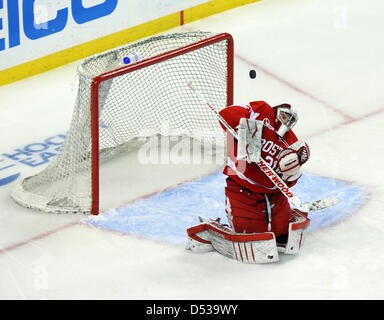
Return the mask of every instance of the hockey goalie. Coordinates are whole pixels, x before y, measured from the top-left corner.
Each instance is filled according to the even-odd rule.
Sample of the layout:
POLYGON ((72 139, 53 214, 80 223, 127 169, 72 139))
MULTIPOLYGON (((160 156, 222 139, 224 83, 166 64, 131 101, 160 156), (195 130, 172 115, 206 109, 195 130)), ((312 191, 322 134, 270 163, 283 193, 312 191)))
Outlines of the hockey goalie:
POLYGON ((225 189, 227 224, 221 224, 220 219, 204 221, 187 229, 188 241, 186 249, 200 253, 211 251, 216 251, 225 256, 243 263, 267 263, 279 261, 278 252, 289 254, 295 254, 299 252, 304 240, 304 233, 309 224, 308 214, 290 206, 288 200, 260 168, 256 163, 261 157, 284 181, 288 187, 294 186, 302 174, 302 167, 309 159, 310 151, 306 142, 298 139, 292 129, 298 120, 298 114, 294 107, 288 104, 283 104, 273 107, 262 101, 253 101, 246 105, 234 105, 224 108, 219 114, 236 133, 236 137, 221 123, 222 128, 227 131, 227 162, 223 172, 227 176, 225 189))

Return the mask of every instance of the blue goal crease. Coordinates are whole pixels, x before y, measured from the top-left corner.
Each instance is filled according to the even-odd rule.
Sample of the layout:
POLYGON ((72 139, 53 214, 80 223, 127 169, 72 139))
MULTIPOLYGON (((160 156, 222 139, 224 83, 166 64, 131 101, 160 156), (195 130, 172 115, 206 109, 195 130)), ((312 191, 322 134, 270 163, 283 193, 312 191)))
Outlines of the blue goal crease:
MULTIPOLYGON (((186 245, 186 228, 199 223, 198 216, 206 219, 219 217, 223 222, 227 221, 225 213, 225 196, 224 192, 226 176, 221 173, 217 173, 206 177, 184 184, 173 189, 133 203, 124 207, 112 210, 96 217, 89 218, 85 222, 94 226, 128 234, 132 234, 159 241, 180 245, 186 245)), ((302 201, 312 201, 334 195, 339 198, 339 203, 332 207, 309 213, 311 224, 307 230, 312 231, 327 227, 332 225, 354 212, 364 203, 367 193, 366 189, 360 186, 350 184, 344 181, 304 173, 300 180, 292 189, 302 201)))

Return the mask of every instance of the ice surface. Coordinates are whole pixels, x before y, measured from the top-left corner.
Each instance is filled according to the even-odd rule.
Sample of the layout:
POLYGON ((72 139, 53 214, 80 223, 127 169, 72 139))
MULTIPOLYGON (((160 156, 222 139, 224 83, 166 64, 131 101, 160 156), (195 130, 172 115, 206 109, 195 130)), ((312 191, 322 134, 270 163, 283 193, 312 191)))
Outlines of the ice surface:
MULTIPOLYGON (((151 239, 149 232, 128 233, 124 230, 113 231, 87 223, 89 216, 41 214, 19 207, 9 199, 12 183, 5 184, 3 179, 16 174, 28 175, 41 169, 45 164, 35 167, 25 164, 27 155, 20 155, 17 161, 4 156, 63 133, 68 129, 75 95, 75 73, 76 63, 0 88, 0 181, 4 182, 0 187, 0 299, 283 299, 384 299, 384 254, 382 248, 384 238, 383 155, 384 90, 382 86, 384 43, 379 41, 384 25, 383 15, 384 3, 379 0, 357 1, 312 0, 265 0, 225 12, 170 31, 195 30, 231 33, 235 40, 235 101, 264 100, 273 105, 286 102, 296 105, 301 116, 295 130, 297 134, 308 141, 311 148, 311 159, 306 165, 302 188, 297 190, 305 202, 335 191, 341 198, 341 205, 314 215, 304 246, 299 256, 282 256, 279 264, 263 265, 244 265, 213 253, 199 255, 186 252, 181 244, 181 224, 188 225, 192 216, 183 216, 177 206, 192 214, 204 208, 219 212, 223 195, 219 189, 209 188, 218 196, 213 199, 199 192, 199 183, 206 181, 222 186, 222 180, 214 181, 220 166, 206 165, 180 168, 164 167, 160 171, 146 166, 130 172, 133 187, 119 195, 119 207, 136 208, 135 215, 127 215, 121 220, 131 228, 153 230, 161 221, 161 230, 151 239), (195 179, 202 179, 175 188, 175 184, 195 179), (255 79, 249 79, 249 69, 258 71, 255 79), (188 199, 186 187, 194 185, 194 190, 188 199), (162 206, 172 199, 172 208, 162 206)), ((97 218, 108 222, 110 212, 97 218)), ((122 214, 117 208, 115 215, 122 214)))
MULTIPOLYGON (((127 206, 109 211, 102 215, 90 218, 85 222, 94 226, 128 234, 140 236, 158 241, 168 242, 183 246, 186 246, 186 228, 199 223, 198 216, 202 217, 204 220, 220 218, 222 223, 227 223, 225 212, 225 200, 224 189, 226 176, 221 173, 216 173, 207 177, 195 180, 143 200, 137 201, 127 206)), ((309 217, 311 221, 309 232, 330 226, 341 220, 356 211, 365 201, 366 193, 365 188, 354 186, 342 181, 305 174, 297 185, 292 189, 298 197, 304 201, 313 201, 333 195, 338 196, 339 204, 323 210, 310 212, 309 217)))

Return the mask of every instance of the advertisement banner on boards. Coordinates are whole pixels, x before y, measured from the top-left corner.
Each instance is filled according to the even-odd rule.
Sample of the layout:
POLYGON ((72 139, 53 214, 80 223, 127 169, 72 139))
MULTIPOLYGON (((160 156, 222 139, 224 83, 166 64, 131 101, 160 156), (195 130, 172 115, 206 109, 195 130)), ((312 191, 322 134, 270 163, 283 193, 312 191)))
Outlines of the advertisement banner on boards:
POLYGON ((88 0, 0 0, 0 71, 4 70, 47 55, 105 36, 172 14, 209 1, 204 0, 88 0))

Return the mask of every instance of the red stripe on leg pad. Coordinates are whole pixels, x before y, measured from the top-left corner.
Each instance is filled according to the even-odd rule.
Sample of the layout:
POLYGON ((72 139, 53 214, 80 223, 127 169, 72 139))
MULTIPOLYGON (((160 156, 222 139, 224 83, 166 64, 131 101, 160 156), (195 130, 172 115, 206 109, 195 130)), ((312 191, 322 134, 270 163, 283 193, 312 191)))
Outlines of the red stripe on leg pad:
POLYGON ((295 230, 303 229, 306 229, 310 224, 310 220, 308 219, 304 220, 306 221, 295 223, 293 223, 291 228, 292 228, 293 232, 295 230))
POLYGON ((204 223, 194 226, 188 228, 187 230, 187 234, 190 236, 200 232, 206 231, 207 229, 207 224, 204 223))
POLYGON ((199 242, 207 244, 211 244, 211 242, 203 239, 196 235, 199 233, 207 230, 207 224, 203 223, 201 224, 194 226, 191 227, 187 229, 187 233, 189 237, 199 242))
POLYGON ((260 233, 244 234, 233 234, 231 229, 225 227, 214 221, 207 224, 206 225, 206 229, 204 230, 207 230, 219 233, 224 236, 225 239, 230 241, 237 242, 243 242, 258 241, 271 240, 274 238, 274 234, 271 232, 260 233))
POLYGON ((191 234, 193 235, 189 235, 189 237, 199 242, 207 244, 211 244, 211 242, 203 239, 199 237, 195 234, 191 234))

